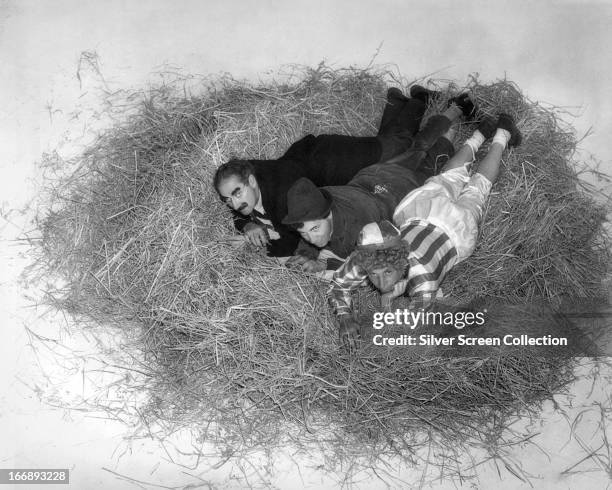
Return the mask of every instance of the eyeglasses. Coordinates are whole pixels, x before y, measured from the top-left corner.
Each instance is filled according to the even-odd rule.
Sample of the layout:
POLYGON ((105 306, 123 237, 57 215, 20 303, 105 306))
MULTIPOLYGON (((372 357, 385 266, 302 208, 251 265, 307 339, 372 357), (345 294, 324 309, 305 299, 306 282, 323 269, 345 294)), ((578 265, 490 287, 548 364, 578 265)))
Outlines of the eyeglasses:
POLYGON ((233 190, 230 196, 225 197, 221 197, 221 198, 224 203, 229 205, 233 199, 241 199, 243 196, 245 192, 245 184, 241 184, 233 190))

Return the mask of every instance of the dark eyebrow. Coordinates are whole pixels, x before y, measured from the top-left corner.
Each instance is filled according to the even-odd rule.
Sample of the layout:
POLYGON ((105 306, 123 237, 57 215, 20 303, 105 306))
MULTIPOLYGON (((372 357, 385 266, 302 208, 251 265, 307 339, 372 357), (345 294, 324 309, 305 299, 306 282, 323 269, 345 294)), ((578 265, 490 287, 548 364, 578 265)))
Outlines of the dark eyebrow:
POLYGON ((240 187, 237 187, 232 191, 231 196, 234 196, 241 190, 240 187))

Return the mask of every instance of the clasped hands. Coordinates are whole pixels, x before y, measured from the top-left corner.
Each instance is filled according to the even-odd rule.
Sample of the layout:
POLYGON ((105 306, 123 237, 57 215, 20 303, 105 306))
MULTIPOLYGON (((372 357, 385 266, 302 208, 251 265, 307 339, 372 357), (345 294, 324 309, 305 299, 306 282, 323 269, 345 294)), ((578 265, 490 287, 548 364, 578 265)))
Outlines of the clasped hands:
POLYGON ((242 231, 243 231, 245 237, 247 242, 260 247, 266 246, 269 242, 269 238, 267 233, 264 227, 252 222, 245 225, 242 231))
POLYGON ((265 247, 269 242, 269 238, 265 228, 262 226, 252 222, 248 222, 242 230, 243 235, 238 235, 227 238, 225 241, 236 248, 242 246, 245 242, 259 247, 265 247))

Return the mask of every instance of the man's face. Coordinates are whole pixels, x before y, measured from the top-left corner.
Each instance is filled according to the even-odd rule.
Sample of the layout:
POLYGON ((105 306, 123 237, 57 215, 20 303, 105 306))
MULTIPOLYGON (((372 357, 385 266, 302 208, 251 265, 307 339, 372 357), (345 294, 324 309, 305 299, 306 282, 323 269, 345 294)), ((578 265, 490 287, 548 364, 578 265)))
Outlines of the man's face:
POLYGON ((402 271, 396 269, 387 264, 387 266, 368 270, 368 276, 373 285, 382 293, 386 293, 392 291, 395 284, 401 280, 403 275, 402 271))
POLYGON ((220 196, 225 203, 231 208, 246 216, 250 215, 260 198, 260 191, 254 176, 250 175, 246 183, 242 182, 239 176, 233 175, 221 181, 217 189, 220 196))
POLYGON ((331 233, 331 218, 313 220, 304 222, 303 226, 297 230, 304 239, 309 242, 318 247, 324 247, 330 241, 331 233))

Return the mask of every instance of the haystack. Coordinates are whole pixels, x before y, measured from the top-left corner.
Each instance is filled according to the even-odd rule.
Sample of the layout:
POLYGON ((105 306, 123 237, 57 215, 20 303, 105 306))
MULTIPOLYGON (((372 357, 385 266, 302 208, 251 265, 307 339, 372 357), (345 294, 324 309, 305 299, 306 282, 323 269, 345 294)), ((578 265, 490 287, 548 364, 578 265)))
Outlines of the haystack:
MULTIPOLYGON (((304 69, 282 83, 271 81, 255 85, 223 77, 208 83, 197 96, 166 88, 129 95, 129 117, 103 134, 81 157, 71 177, 54 183, 49 211, 40 218, 44 272, 63 279, 65 287, 48 293, 56 306, 74 314, 136 330, 144 365, 150 374, 147 404, 138 408, 143 417, 197 430, 203 439, 215 441, 226 455, 240 455, 252 448, 277 447, 289 439, 305 449, 316 443, 339 461, 350 455, 374 459, 388 453, 408 455, 428 439, 455 444, 478 440, 492 444, 512 414, 533 408, 572 381, 572 358, 501 350, 486 355, 450 358, 429 351, 409 356, 397 349, 364 350, 353 356, 341 349, 325 297, 326 285, 316 278, 285 268, 248 245, 236 251, 226 240, 235 233, 230 216, 210 185, 215 168, 231 157, 263 159, 280 157, 292 142, 309 133, 375 134, 389 84, 399 85, 385 72, 353 69, 333 70, 321 65, 316 69, 304 69)), ((511 81, 483 83, 473 79, 468 87, 485 113, 510 112, 525 136, 522 146, 505 156, 503 175, 488 204, 479 247, 444 283, 444 293, 462 303, 491 299, 510 305, 544 301, 554 307, 566 298, 599 298, 610 257, 603 226, 608 208, 583 191, 573 161, 578 139, 572 130, 559 120, 558 112, 528 100, 511 81)), ((428 81, 449 97, 459 92, 456 86, 428 81)), ((472 128, 464 124, 457 138, 457 145, 472 128)), ((369 299, 376 298, 367 288, 358 294, 369 299)), ((532 318, 530 309, 512 313, 532 318)), ((429 115, 441 107, 429 107, 429 115)))

